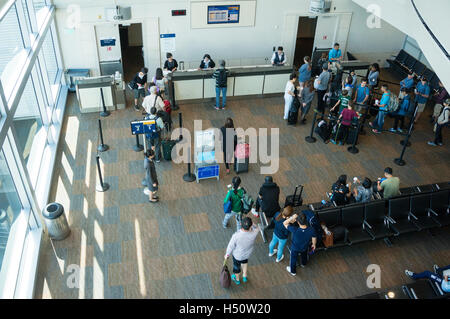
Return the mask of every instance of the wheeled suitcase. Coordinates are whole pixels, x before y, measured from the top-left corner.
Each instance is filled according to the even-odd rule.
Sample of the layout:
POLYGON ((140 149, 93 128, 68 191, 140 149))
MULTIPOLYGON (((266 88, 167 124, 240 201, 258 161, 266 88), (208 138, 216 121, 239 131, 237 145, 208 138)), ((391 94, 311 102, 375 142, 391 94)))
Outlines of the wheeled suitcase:
POLYGON ((322 139, 325 143, 328 141, 331 135, 332 128, 331 125, 324 120, 323 120, 319 122, 317 127, 316 127, 315 131, 322 139))
POLYGON ((302 199, 303 185, 297 185, 296 187, 293 195, 290 195, 286 197, 285 203, 284 207, 289 206, 295 207, 302 206, 303 201, 302 199))
POLYGON ((234 168, 236 173, 248 172, 249 164, 249 144, 243 143, 241 143, 236 145, 235 156, 234 168))
POLYGON ((288 118, 288 123, 286 124, 291 125, 296 125, 298 120, 298 111, 296 112, 289 111, 288 118))
POLYGON ((173 147, 175 146, 177 142, 174 140, 163 140, 161 141, 163 156, 164 160, 169 161, 173 160, 171 155, 173 147))

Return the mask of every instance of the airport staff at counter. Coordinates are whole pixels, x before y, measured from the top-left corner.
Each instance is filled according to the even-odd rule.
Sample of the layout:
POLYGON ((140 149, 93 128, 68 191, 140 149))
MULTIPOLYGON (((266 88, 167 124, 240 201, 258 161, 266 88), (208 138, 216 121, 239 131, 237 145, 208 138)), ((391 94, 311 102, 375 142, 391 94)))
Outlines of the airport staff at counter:
POLYGON ((334 46, 334 48, 329 51, 329 61, 332 62, 340 62, 342 59, 342 53, 340 49, 338 48, 340 47, 338 43, 335 43, 334 46))
POLYGON ((215 67, 215 63, 211 58, 209 54, 205 54, 202 61, 201 62, 200 67, 199 65, 199 70, 211 69, 215 67))
POLYGON ((177 61, 173 58, 172 54, 168 52, 166 55, 167 60, 165 61, 164 66, 164 70, 167 71, 173 72, 177 70, 178 66, 178 65, 177 61))
POLYGON ((286 61, 287 61, 285 53, 283 52, 283 48, 284 47, 280 46, 278 47, 278 51, 273 53, 271 61, 272 63, 272 65, 285 65, 286 61))

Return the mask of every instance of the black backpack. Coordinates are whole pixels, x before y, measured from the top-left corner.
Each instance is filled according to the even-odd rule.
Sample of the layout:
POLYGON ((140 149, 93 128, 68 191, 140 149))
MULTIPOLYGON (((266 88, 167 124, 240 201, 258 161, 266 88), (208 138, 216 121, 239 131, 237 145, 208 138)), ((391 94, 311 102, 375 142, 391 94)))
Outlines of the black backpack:
POLYGON ((219 87, 226 87, 227 85, 227 79, 226 70, 224 69, 220 69, 219 71, 219 75, 217 79, 218 88, 219 87))

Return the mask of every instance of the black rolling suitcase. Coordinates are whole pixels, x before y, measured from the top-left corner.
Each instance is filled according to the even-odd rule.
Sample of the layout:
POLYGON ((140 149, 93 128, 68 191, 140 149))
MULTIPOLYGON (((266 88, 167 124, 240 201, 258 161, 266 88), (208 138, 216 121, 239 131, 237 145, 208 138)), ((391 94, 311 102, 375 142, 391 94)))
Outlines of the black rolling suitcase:
POLYGON ((296 125, 298 120, 298 111, 296 112, 289 111, 288 118, 288 125, 296 125))
POLYGON ((332 128, 331 125, 324 120, 323 120, 319 122, 317 127, 316 127, 315 131, 322 139, 326 144, 327 140, 328 142, 331 135, 332 128))
POLYGON ((302 198, 303 186, 301 185, 297 185, 296 187, 293 195, 290 195, 286 197, 285 204, 284 206, 291 206, 295 207, 302 206, 303 201, 302 198))

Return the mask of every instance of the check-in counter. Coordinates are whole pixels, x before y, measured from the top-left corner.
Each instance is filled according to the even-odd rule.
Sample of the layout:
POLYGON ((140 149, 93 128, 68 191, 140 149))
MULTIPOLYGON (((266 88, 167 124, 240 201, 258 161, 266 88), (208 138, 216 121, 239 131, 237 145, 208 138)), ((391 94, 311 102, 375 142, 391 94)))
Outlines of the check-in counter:
MULTIPOLYGON (((227 97, 253 95, 260 95, 278 93, 283 93, 285 89, 286 83, 289 79, 289 75, 293 72, 292 66, 280 66, 262 65, 260 66, 238 67, 227 67, 229 74, 227 85, 227 97)), ((215 79, 211 78, 215 70, 189 70, 185 71, 178 71, 168 74, 169 86, 169 95, 172 105, 176 105, 176 101, 182 101, 203 99, 215 97, 215 79)))

